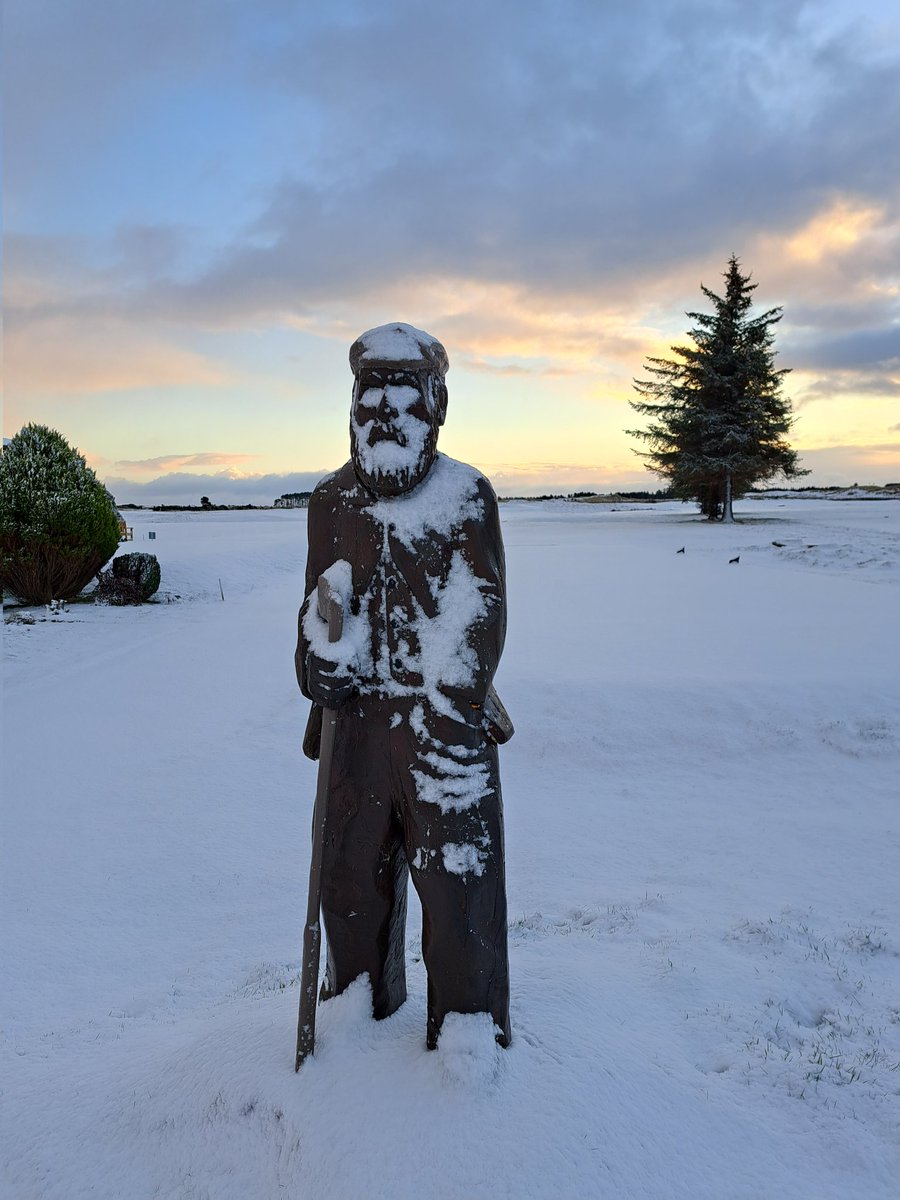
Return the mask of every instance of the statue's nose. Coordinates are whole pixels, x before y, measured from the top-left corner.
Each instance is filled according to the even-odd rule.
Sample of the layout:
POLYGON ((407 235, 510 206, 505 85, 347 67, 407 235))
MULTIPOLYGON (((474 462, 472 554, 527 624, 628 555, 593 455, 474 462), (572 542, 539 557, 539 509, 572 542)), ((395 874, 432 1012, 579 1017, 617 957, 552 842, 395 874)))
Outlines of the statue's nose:
POLYGON ((381 421, 390 420, 397 416, 398 411, 392 404, 388 396, 386 388, 382 393, 382 397, 377 409, 377 416, 381 421))

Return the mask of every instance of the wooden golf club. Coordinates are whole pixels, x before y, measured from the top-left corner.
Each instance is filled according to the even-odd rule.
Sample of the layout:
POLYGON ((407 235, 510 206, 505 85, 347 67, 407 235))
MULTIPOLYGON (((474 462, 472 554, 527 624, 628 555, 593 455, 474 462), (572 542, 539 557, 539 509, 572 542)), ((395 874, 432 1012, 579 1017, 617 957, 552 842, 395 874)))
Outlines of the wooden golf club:
MULTIPOLYGON (((317 999, 321 938, 320 912, 322 881, 322 857, 337 709, 323 708, 315 806, 306 922, 304 930, 295 1072, 299 1070, 306 1058, 314 1052, 317 999)), ((319 576, 317 590, 317 605, 319 616, 328 623, 328 639, 331 644, 341 639, 343 629, 343 607, 340 597, 324 574, 319 576)))

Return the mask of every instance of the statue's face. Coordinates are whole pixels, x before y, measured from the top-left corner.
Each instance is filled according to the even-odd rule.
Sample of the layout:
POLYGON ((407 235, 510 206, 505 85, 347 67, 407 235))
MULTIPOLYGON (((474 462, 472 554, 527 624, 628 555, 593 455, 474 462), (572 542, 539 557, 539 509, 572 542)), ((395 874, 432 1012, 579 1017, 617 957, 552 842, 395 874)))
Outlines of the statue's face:
POLYGON ((350 422, 352 455, 357 474, 366 487, 378 495, 395 496, 411 490, 425 477, 435 457, 437 436, 437 423, 428 401, 423 380, 413 372, 373 367, 360 372, 355 388, 350 422))

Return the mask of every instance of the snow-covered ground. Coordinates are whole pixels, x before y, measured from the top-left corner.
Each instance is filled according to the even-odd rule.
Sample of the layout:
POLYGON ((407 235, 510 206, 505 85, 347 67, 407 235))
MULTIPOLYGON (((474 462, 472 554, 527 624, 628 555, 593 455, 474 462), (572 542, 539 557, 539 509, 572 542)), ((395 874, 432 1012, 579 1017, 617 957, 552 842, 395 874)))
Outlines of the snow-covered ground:
POLYGON ((320 1009, 317 1058, 292 1072, 314 769, 299 749, 306 712, 293 678, 292 654, 305 554, 305 512, 134 514, 135 548, 159 554, 165 592, 181 599, 133 610, 81 606, 4 625, 2 903, 5 962, 2 1085, 5 1194, 18 1200, 185 1198, 200 1200, 607 1197, 611 1200, 897 1200, 900 1154, 900 502, 763 499, 741 502, 735 527, 710 526, 679 505, 627 506, 510 503, 502 507, 510 590, 510 637, 496 685, 518 728, 502 755, 510 901, 513 1046, 487 1053, 471 1023, 451 1028, 436 1055, 424 1051, 424 984, 413 905, 410 921, 410 1001, 388 1022, 371 1022, 363 983, 320 1009))

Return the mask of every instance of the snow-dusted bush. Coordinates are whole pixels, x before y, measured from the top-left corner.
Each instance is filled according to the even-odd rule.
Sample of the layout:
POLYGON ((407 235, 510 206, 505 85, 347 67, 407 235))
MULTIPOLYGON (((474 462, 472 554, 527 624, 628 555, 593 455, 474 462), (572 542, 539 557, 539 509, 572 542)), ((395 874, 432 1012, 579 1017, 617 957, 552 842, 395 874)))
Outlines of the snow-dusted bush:
POLYGON ((46 604, 55 599, 69 599, 78 594, 115 552, 120 536, 119 519, 111 497, 81 456, 59 433, 44 426, 28 424, 10 441, 0 456, 0 581, 4 591, 27 603, 46 604))
POLYGON ((161 573, 157 556, 146 553, 137 552, 120 556, 114 559, 110 570, 101 572, 96 594, 96 601, 112 605, 140 604, 151 597, 158 590, 161 580, 161 573))

